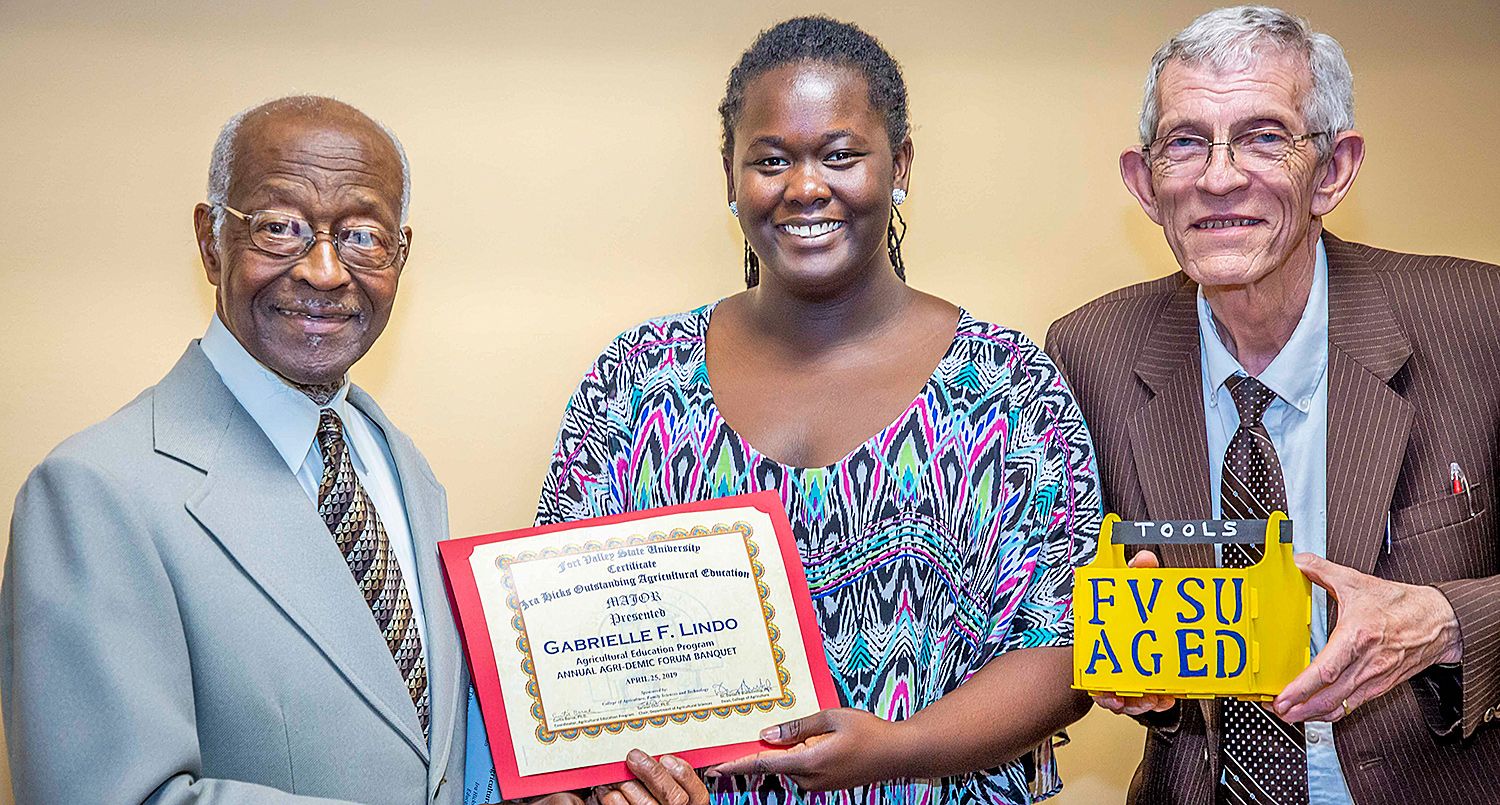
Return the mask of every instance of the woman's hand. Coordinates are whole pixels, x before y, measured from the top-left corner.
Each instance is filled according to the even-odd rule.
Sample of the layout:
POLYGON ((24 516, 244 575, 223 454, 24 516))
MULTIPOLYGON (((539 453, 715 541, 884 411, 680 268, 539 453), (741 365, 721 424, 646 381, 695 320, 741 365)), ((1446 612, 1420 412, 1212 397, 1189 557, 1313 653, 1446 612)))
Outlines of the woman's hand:
POLYGON ((596 787, 593 798, 601 805, 707 805, 709 801, 706 786, 689 764, 673 755, 664 755, 658 760, 639 750, 632 750, 626 757, 627 766, 637 779, 615 785, 596 787))
POLYGON ((760 733, 763 741, 789 748, 767 750, 710 768, 704 774, 710 778, 728 774, 787 775, 800 787, 811 790, 829 790, 855 787, 906 776, 900 726, 861 710, 843 708, 826 710, 807 717, 768 728, 760 733))
POLYGON ((822 790, 856 787, 889 780, 944 777, 976 772, 1011 760, 1031 750, 1065 726, 1083 716, 1090 705, 1088 697, 1067 687, 1072 671, 1072 648, 1065 645, 1006 651, 988 662, 957 688, 901 722, 890 722, 862 710, 834 709, 763 730, 761 740, 788 748, 764 751, 707 769, 705 778, 726 774, 785 774, 803 789, 822 790))

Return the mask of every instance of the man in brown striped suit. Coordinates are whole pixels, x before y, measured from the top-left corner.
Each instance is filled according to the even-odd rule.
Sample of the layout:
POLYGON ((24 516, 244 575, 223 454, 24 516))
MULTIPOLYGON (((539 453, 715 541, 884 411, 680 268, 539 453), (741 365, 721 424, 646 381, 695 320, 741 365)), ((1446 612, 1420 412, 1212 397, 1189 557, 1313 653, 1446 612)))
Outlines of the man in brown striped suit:
MULTIPOLYGON (((1100 705, 1137 717, 1150 728, 1129 798, 1139 803, 1274 802, 1321 803, 1500 802, 1500 655, 1500 533, 1497 529, 1496 485, 1500 448, 1500 267, 1460 259, 1406 255, 1339 240, 1320 223, 1349 192, 1364 156, 1363 137, 1353 129, 1352 77, 1337 41, 1274 9, 1243 7, 1206 13, 1159 50, 1148 75, 1139 147, 1121 154, 1122 177, 1149 217, 1161 226, 1182 270, 1169 277, 1112 292, 1057 321, 1049 331, 1047 347, 1073 387, 1095 438, 1108 509, 1127 519, 1191 519, 1286 508, 1294 519, 1299 566, 1314 583, 1313 663, 1265 709, 1243 703, 1101 696, 1100 705)), ((1230 565, 1230 547, 1163 546, 1159 561, 1174 566, 1230 565)), ((1132 563, 1154 564, 1155 552, 1141 551, 1132 563)))

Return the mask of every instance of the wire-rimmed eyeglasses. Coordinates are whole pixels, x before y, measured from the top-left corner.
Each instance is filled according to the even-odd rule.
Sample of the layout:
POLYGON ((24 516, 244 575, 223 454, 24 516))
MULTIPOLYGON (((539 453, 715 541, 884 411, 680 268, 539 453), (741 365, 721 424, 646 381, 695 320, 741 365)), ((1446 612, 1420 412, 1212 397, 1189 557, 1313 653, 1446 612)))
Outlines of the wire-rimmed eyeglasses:
POLYGON ((1282 127, 1263 127, 1246 131, 1220 143, 1199 135, 1184 133, 1171 134, 1158 138, 1142 148, 1142 153, 1151 168, 1164 176, 1182 175, 1190 171, 1202 171, 1211 160, 1214 147, 1223 145, 1228 148, 1230 160, 1238 169, 1249 172, 1261 172, 1279 168, 1303 141, 1328 134, 1325 132, 1311 132, 1295 136, 1282 127))
MULTIPOLYGON (((301 258, 311 250, 319 233, 304 219, 294 214, 273 210, 257 210, 249 213, 241 212, 225 204, 214 204, 216 208, 223 210, 247 223, 251 244, 257 249, 271 256, 290 259, 301 258)), ((404 235, 394 234, 377 225, 342 226, 328 233, 338 259, 352 270, 379 271, 389 268, 397 262, 405 248, 404 235)))

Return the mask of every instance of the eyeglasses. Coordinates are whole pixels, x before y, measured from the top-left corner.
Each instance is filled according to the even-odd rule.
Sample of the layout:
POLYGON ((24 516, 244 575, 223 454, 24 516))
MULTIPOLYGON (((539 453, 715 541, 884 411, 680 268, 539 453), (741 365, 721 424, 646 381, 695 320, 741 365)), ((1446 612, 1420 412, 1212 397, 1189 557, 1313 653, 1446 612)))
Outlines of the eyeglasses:
POLYGON ((1214 147, 1222 145, 1228 147, 1230 160, 1238 169, 1248 172, 1262 172, 1278 168, 1306 140, 1327 134, 1327 132, 1313 132, 1294 136, 1281 127, 1265 127, 1246 131, 1225 142, 1215 142, 1202 136, 1191 134, 1173 134, 1158 138, 1142 149, 1143 155, 1154 170, 1164 176, 1186 175, 1195 170, 1202 171, 1211 160, 1214 147))
MULTIPOLYGON (((249 213, 241 212, 225 204, 214 205, 247 223, 251 243, 257 249, 272 256, 291 259, 300 258, 308 253, 314 245, 318 232, 307 221, 293 214, 271 210, 260 210, 249 213)), ((339 228, 329 233, 338 259, 351 269, 377 271, 389 268, 399 259, 405 246, 404 235, 394 235, 383 227, 363 225, 339 228)))

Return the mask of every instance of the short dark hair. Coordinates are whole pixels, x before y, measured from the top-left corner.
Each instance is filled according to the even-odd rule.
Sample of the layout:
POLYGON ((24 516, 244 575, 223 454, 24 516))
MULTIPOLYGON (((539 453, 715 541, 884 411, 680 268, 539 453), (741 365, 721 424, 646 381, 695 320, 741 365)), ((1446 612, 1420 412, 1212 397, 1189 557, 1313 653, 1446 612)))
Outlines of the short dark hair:
POLYGON ((767 72, 786 65, 807 61, 852 67, 862 73, 868 83, 870 107, 884 114, 892 151, 897 150, 910 131, 906 87, 899 65, 875 38, 854 25, 823 16, 805 16, 787 20, 761 32, 730 72, 724 98, 719 107, 723 129, 723 149, 726 154, 733 151, 733 130, 743 111, 745 90, 752 80, 767 72))

